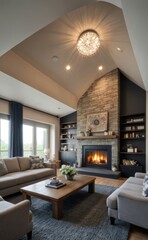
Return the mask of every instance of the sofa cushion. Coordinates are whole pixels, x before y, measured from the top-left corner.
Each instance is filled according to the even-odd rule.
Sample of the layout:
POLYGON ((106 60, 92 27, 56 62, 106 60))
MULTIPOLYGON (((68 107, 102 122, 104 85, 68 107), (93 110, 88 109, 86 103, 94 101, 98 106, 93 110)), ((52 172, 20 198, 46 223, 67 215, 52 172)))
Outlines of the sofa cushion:
POLYGON ((0 190, 3 189, 18 185, 18 178, 16 176, 21 172, 12 172, 14 173, 9 173, 0 177, 0 190))
POLYGON ((54 170, 50 168, 45 168, 43 169, 38 169, 22 171, 19 172, 9 173, 8 174, 1 177, 0 182, 0 190, 14 186, 19 186, 17 185, 28 183, 29 185, 29 182, 34 181, 40 179, 49 177, 49 179, 51 175, 54 175, 54 170))
POLYGON ((18 157, 19 167, 20 165, 20 170, 23 171, 30 169, 31 165, 31 159, 28 157, 18 157))
POLYGON ((148 173, 146 173, 146 174, 143 181, 143 189, 142 194, 144 197, 148 197, 148 173))
POLYGON ((126 183, 130 183, 137 184, 142 186, 143 184, 143 179, 142 178, 130 177, 126 180, 126 183))
POLYGON ((30 155, 29 158, 37 160, 41 159, 40 158, 39 156, 34 156, 30 155))
POLYGON ((18 161, 16 157, 12 158, 4 159, 6 165, 8 170, 8 173, 16 172, 20 171, 20 169, 18 161))
POLYGON ((0 176, 2 176, 8 173, 8 170, 6 165, 3 159, 1 159, 0 162, 0 176))
POLYGON ((37 158, 38 159, 32 158, 31 161, 31 169, 34 169, 45 168, 43 161, 43 159, 37 158))
POLYGON ((44 168, 42 169, 36 169, 30 170, 32 169, 22 172, 18 172, 15 177, 17 178, 18 185, 19 184, 21 184, 37 180, 40 179, 38 180, 49 177, 50 179, 51 175, 55 174, 54 173, 54 170, 49 168, 44 168))

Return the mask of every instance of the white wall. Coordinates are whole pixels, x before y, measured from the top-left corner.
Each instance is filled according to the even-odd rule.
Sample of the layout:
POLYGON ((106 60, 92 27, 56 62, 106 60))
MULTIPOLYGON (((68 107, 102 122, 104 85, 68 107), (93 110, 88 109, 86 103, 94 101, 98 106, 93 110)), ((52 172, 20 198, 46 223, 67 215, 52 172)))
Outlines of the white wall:
MULTIPOLYGON (((46 114, 43 113, 35 110, 29 109, 31 108, 24 107, 23 112, 23 118, 26 119, 35 121, 40 122, 47 124, 50 124, 51 127, 50 128, 51 133, 50 138, 50 150, 51 150, 50 154, 51 158, 54 154, 55 156, 55 158, 58 159, 59 143, 59 118, 46 114)), ((9 102, 2 100, 0 100, 0 113, 7 114, 9 114, 9 102)))

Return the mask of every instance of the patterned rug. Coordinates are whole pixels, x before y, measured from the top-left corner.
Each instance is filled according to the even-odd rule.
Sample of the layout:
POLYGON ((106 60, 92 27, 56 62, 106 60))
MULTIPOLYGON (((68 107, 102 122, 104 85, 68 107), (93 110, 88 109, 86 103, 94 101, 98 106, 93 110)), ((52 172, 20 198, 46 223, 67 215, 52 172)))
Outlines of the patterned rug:
MULTIPOLYGON (((80 239, 85 240, 127 240, 130 227, 130 224, 120 221, 116 221, 116 224, 114 226, 110 224, 109 218, 107 214, 106 199, 108 195, 112 193, 116 189, 113 187, 102 185, 95 185, 95 193, 91 194, 87 192, 87 188, 83 189, 77 193, 67 198, 64 202, 64 216, 62 220, 57 220, 52 218, 52 205, 48 202, 33 198, 32 203, 31 209, 33 213, 33 236, 32 240, 76 240, 80 239)), ((22 240, 26 240, 25 236, 22 240)))

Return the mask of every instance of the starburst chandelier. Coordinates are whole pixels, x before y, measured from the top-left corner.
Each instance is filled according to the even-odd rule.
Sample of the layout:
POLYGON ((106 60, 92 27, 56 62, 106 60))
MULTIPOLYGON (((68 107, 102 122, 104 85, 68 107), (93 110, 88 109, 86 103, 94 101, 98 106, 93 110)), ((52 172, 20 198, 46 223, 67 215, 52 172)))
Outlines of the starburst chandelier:
POLYGON ((90 56, 96 53, 99 48, 100 44, 100 39, 99 35, 96 31, 92 30, 86 30, 82 32, 79 37, 77 41, 77 48, 80 54, 84 55, 85 56, 90 56))

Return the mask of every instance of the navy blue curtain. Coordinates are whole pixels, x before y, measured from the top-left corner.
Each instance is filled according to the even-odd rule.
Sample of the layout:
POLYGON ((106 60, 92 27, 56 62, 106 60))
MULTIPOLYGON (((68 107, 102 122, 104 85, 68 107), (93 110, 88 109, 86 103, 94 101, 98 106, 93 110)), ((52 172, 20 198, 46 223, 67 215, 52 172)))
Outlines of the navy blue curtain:
POLYGON ((22 156, 23 156, 23 108, 22 104, 15 102, 11 101, 9 104, 10 109, 10 142, 9 157, 22 156))

